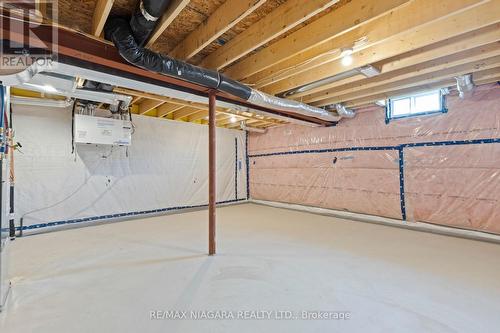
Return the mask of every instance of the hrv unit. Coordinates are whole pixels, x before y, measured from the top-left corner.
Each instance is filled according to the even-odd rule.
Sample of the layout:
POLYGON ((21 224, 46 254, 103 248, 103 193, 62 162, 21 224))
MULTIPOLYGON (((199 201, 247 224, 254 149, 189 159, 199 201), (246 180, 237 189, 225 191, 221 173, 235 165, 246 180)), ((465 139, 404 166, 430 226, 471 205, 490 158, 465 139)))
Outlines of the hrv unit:
POLYGON ((74 114, 74 139, 75 143, 113 145, 131 145, 132 126, 131 121, 118 119, 100 117, 78 114, 74 114))

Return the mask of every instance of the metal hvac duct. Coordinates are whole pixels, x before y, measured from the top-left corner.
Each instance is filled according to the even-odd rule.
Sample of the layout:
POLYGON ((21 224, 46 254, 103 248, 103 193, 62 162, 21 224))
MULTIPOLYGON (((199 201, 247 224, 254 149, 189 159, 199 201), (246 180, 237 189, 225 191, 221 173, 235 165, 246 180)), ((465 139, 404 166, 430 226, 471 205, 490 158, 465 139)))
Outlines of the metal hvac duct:
POLYGON ((30 90, 73 98, 108 104, 112 106, 119 106, 123 110, 127 110, 132 101, 132 97, 130 96, 108 92, 83 89, 77 89, 74 79, 71 77, 65 77, 61 75, 51 75, 44 73, 32 77, 28 82, 17 86, 30 90))
POLYGON ((258 133, 263 134, 267 132, 267 129, 258 128, 254 127, 251 127, 247 126, 245 121, 241 121, 240 124, 240 129, 245 131, 258 133))
MULTIPOLYGON (((217 71, 205 69, 152 51, 144 48, 144 34, 134 35, 134 30, 146 31, 146 29, 140 29, 135 26, 137 20, 132 20, 132 27, 125 18, 115 17, 109 19, 105 27, 105 37, 113 42, 122 57, 128 62, 138 67, 151 71, 180 79, 233 95, 256 105, 304 115, 332 122, 337 122, 341 118, 332 114, 324 109, 277 97, 252 89, 246 85, 225 76, 217 71)), ((142 0, 142 8, 148 8, 154 0, 142 0)), ((138 10, 134 13, 134 17, 143 15, 142 21, 146 18, 139 5, 138 10)))
POLYGON ((11 96, 10 103, 18 105, 35 106, 55 108, 66 108, 72 105, 73 101, 70 99, 62 100, 58 100, 38 98, 21 97, 17 96, 11 96))
POLYGON ((468 95, 472 94, 473 91, 475 87, 472 76, 472 74, 466 74, 464 75, 455 77, 457 84, 457 89, 459 93, 459 97, 463 99, 464 98, 468 95))
POLYGON ((336 108, 338 115, 342 117, 351 118, 355 117, 355 113, 352 109, 348 109, 345 105, 341 104, 336 104, 336 108))

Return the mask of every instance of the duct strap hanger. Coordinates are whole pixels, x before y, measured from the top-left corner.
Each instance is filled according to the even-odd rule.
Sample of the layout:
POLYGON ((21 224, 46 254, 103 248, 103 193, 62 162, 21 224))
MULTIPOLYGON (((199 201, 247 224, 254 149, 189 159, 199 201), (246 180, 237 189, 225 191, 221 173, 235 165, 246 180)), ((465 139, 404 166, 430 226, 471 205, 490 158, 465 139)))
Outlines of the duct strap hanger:
POLYGON ((156 22, 159 18, 160 17, 156 17, 148 13, 144 6, 144 2, 141 0, 140 3, 140 9, 141 13, 143 16, 147 21, 156 22))

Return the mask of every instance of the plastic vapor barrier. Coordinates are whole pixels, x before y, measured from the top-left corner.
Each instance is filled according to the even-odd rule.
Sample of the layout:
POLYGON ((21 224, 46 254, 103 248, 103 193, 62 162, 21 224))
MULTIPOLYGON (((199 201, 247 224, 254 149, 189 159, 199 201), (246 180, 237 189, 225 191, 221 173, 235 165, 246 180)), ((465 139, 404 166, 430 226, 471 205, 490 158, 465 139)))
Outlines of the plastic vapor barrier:
POLYGON ((393 120, 386 125, 385 110, 377 107, 358 111, 355 119, 343 119, 336 127, 316 128, 288 125, 271 129, 265 134, 251 133, 249 141, 250 187, 250 197, 256 199, 307 205, 386 217, 416 222, 425 222, 500 234, 500 85, 486 85, 478 87, 472 97, 462 100, 455 95, 446 96, 448 112, 393 120))
MULTIPOLYGON (((50 109, 14 106, 14 118, 15 140, 22 144, 21 152, 16 152, 16 222, 23 216, 26 229, 91 221, 117 217, 160 213, 183 208, 197 207, 208 203, 208 130, 206 126, 141 116, 133 116, 135 131, 132 137, 132 144, 128 149, 116 146, 76 145, 76 154, 72 154, 71 135, 71 109, 50 109)), ((217 128, 217 202, 231 202, 246 199, 245 132, 217 128)))

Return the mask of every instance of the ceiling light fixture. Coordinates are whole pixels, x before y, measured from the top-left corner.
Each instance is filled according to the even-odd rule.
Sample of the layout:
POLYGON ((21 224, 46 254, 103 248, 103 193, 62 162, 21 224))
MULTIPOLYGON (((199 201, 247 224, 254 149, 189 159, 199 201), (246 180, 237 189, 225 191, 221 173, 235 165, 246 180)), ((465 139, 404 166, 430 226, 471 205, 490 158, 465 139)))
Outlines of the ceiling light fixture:
POLYGON ((346 67, 349 66, 353 63, 353 59, 352 55, 353 53, 353 49, 351 48, 342 48, 341 51, 341 57, 342 57, 341 61, 342 65, 346 67))
POLYGON ((230 118, 230 122, 232 123, 236 123, 237 120, 235 116, 233 116, 230 118))

